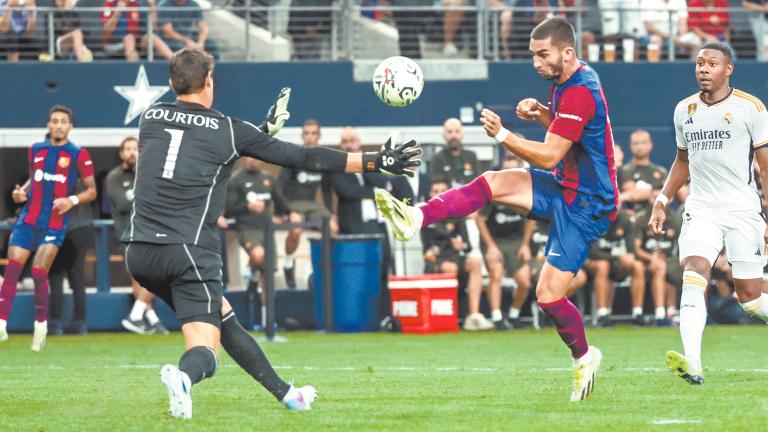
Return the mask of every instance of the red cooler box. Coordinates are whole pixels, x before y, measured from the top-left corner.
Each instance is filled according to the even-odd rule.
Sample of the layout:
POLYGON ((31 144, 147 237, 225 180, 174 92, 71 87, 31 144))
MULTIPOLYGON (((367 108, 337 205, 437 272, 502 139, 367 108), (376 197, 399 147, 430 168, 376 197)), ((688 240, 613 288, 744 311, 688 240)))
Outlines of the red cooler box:
POLYGON ((458 332, 458 304, 457 299, 458 281, 454 275, 446 274, 430 274, 426 275, 394 277, 389 278, 389 286, 391 297, 391 308, 392 316, 398 319, 402 325, 402 333, 427 333, 458 332))

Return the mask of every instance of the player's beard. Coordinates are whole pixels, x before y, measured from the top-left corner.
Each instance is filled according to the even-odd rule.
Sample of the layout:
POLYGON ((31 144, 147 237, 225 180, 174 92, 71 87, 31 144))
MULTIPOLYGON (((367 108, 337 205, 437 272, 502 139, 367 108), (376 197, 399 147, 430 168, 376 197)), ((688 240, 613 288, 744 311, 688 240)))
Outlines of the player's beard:
POLYGON ((457 151, 461 149, 462 145, 461 141, 460 140, 455 138, 452 138, 447 141, 447 145, 450 151, 457 151))

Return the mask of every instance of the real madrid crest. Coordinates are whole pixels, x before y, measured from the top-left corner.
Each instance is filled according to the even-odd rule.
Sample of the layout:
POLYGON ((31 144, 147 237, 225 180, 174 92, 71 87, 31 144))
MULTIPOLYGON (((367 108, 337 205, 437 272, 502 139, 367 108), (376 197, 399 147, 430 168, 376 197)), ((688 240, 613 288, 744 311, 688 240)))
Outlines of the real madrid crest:
POLYGON ((729 125, 732 123, 733 119, 733 117, 731 113, 729 112, 727 113, 726 113, 722 120, 722 123, 725 125, 729 125))
POLYGON ((70 163, 70 158, 68 157, 62 157, 58 160, 58 164, 60 168, 65 169, 69 167, 70 163))

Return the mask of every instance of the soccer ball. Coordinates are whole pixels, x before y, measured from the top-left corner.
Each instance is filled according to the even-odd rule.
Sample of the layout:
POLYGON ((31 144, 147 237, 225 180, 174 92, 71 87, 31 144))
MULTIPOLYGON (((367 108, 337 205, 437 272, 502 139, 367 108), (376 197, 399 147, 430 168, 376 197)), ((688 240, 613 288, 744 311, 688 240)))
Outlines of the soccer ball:
POLYGON ((399 56, 395 56, 383 60, 376 68, 372 80, 374 91, 381 101, 390 106, 403 107, 411 104, 421 95, 424 83, 423 73, 417 63, 410 58, 399 56))

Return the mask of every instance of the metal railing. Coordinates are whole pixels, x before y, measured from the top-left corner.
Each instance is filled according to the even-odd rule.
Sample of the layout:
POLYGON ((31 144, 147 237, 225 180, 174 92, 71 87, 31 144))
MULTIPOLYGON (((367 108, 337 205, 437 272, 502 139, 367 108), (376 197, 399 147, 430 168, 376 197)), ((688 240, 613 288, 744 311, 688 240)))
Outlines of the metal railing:
MULTIPOLYGON (((577 32, 576 48, 582 57, 608 61, 665 60, 686 59, 703 37, 690 31, 656 41, 647 32, 644 19, 651 10, 620 7, 618 0, 600 0, 600 7, 537 8, 510 6, 500 0, 478 0, 475 5, 435 5, 402 7, 359 4, 351 0, 342 0, 322 6, 302 6, 303 0, 278 1, 269 6, 258 0, 232 0, 228 6, 214 5, 198 9, 186 7, 103 8, 89 0, 79 0, 77 8, 67 10, 45 7, 16 7, 8 31, 17 35, 21 59, 60 60, 159 60, 178 48, 197 43, 200 31, 195 14, 201 12, 209 33, 203 46, 224 61, 277 61, 300 60, 327 61, 383 58, 392 55, 404 55, 415 58, 458 58, 496 61, 529 59, 528 44, 530 30, 547 16, 563 16, 570 20, 577 32), (75 11, 80 19, 72 19, 75 11)), ((691 16, 703 13, 727 13, 731 24, 727 34, 712 36, 730 42, 740 58, 766 60, 768 22, 761 12, 738 8, 716 9, 687 9, 691 16)), ((660 33, 671 33, 678 11, 663 10, 653 18, 660 33)))

